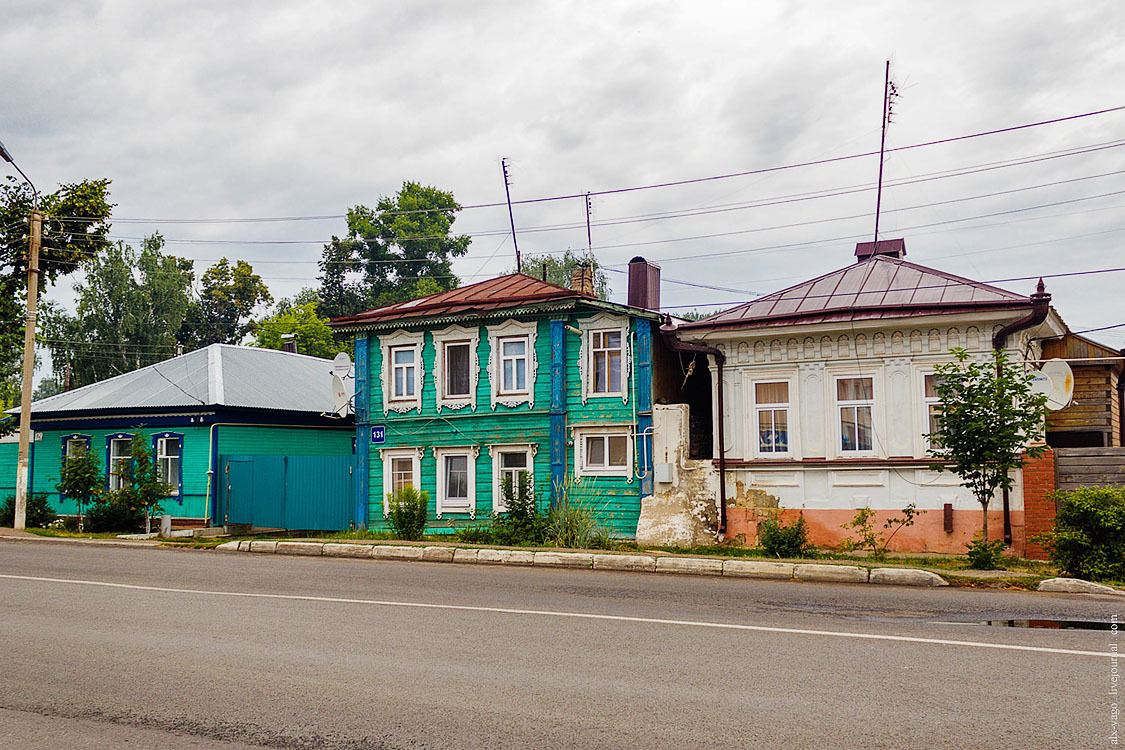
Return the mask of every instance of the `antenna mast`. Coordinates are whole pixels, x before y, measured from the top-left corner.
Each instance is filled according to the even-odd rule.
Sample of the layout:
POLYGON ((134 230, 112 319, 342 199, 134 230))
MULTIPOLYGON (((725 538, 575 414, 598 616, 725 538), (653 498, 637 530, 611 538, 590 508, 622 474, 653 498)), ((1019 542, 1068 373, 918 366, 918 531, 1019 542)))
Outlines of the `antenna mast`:
POLYGON ((504 179, 506 198, 510 221, 513 243, 515 249, 516 267, 516 272, 521 274, 522 268, 520 252, 518 248, 510 195, 510 179, 508 171, 507 157, 501 159, 502 171, 504 179))
POLYGON ((894 100, 897 96, 897 90, 889 75, 890 61, 886 61, 884 93, 882 116, 882 131, 880 153, 874 235, 875 248, 877 248, 881 207, 881 199, 883 180, 885 145, 887 127, 891 120, 894 100))
POLYGON ((592 256, 592 241, 591 224, 592 204, 590 192, 587 192, 585 197, 586 213, 586 222, 588 245, 588 255, 592 256))

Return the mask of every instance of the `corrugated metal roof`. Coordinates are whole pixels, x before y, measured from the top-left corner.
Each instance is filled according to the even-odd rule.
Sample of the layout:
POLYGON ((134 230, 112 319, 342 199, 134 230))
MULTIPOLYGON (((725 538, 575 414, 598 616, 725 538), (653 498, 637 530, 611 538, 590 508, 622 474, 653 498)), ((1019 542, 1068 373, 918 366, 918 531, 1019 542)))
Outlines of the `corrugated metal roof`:
POLYGON ((851 265, 698 321, 680 325, 682 329, 696 328, 783 325, 796 322, 807 323, 954 313, 990 308, 1014 308, 1030 305, 1029 298, 1006 290, 885 255, 875 255, 851 265))
POLYGON ((378 322, 492 311, 517 307, 531 303, 563 299, 582 299, 597 300, 571 289, 522 274, 510 274, 408 301, 394 304, 357 314, 332 320, 332 325, 339 326, 378 322))
POLYGON ((333 406, 330 384, 331 361, 314 357, 262 348, 215 344, 162 362, 32 403, 32 414, 130 409, 158 409, 220 406, 320 413, 331 411, 333 406))

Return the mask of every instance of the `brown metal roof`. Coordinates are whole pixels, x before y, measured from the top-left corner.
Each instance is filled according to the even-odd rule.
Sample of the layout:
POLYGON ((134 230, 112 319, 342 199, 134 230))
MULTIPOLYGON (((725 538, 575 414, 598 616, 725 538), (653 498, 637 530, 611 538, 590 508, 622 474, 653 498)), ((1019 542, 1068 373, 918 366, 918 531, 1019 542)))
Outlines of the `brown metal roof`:
POLYGON ((332 319, 332 325, 350 325, 398 320, 448 316, 493 311, 542 302, 567 299, 596 299, 562 286, 547 282, 519 273, 514 273, 408 301, 385 306, 351 316, 332 319))
POLYGON ((876 318, 910 317, 919 315, 955 313, 992 308, 1016 308, 1030 305, 1029 298, 1000 288, 908 262, 888 255, 873 255, 850 266, 840 269, 698 321, 684 324, 679 328, 697 328, 783 325, 793 323, 815 323, 876 318))

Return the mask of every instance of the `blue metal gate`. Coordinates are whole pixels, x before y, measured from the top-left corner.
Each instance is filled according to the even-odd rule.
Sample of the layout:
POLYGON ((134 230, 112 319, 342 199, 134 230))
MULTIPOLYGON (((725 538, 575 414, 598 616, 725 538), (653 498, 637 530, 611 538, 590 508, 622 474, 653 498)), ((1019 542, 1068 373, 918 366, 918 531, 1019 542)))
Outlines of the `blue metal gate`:
POLYGON ((219 494, 222 515, 229 524, 248 524, 255 527, 306 530, 341 530, 349 528, 354 518, 355 456, 327 456, 221 455, 220 459, 219 494))

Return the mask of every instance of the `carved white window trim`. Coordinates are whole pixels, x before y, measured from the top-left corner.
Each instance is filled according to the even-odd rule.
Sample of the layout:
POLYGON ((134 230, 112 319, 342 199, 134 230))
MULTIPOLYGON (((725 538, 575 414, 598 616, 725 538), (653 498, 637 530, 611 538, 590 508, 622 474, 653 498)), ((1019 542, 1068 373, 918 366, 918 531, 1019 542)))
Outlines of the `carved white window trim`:
POLYGON ((410 332, 399 330, 379 338, 381 357, 381 375, 384 416, 391 411, 402 413, 414 410, 421 412, 422 406, 422 387, 424 380, 424 363, 423 358, 424 332, 410 332), (414 397, 409 399, 393 399, 393 364, 390 350, 408 347, 415 349, 415 382, 414 397))
POLYGON ((501 487, 501 454, 508 453, 524 453, 527 457, 527 472, 531 475, 532 483, 534 482, 534 458, 537 453, 538 443, 518 443, 516 444, 495 444, 489 446, 489 454, 492 459, 492 484, 493 514, 504 513, 507 509, 503 502, 503 495, 501 487))
POLYGON ((579 364, 580 379, 582 387, 582 400, 584 405, 590 398, 620 398, 623 403, 628 403, 630 387, 631 347, 630 318, 608 313, 601 313, 590 318, 580 321, 578 327, 582 333, 581 338, 579 364), (594 393, 591 334, 595 330, 601 331, 610 330, 619 330, 621 334, 622 346, 621 377, 622 393, 594 393))
MULTIPOLYGON (((609 477, 626 478, 630 484, 634 477, 635 448, 634 431, 630 424, 575 427, 573 430, 574 442, 574 471, 575 477, 589 476, 594 477, 609 477), (621 467, 590 467, 586 465, 586 438, 594 436, 624 436, 626 440, 627 452, 625 465, 621 467)), ((608 441, 606 447, 606 457, 608 463, 608 441)))
POLYGON ((469 514, 470 518, 475 519, 476 515, 476 461, 479 456, 479 446, 464 446, 462 447, 451 447, 433 448, 433 454, 437 463, 436 514, 439 519, 446 513, 469 514), (464 456, 468 457, 467 466, 467 501, 465 505, 451 504, 445 495, 446 491, 446 477, 445 458, 452 456, 464 456))
POLYGON ((419 447, 415 448, 384 448, 379 450, 383 474, 383 512, 384 518, 390 517, 389 496, 392 485, 392 458, 412 458, 412 482, 414 487, 421 492, 421 480, 420 467, 421 459, 424 453, 424 448, 419 447))
POLYGON ((479 342, 479 328, 474 327, 450 326, 444 329, 432 332, 432 336, 435 354, 433 377, 437 399, 437 409, 445 408, 457 410, 469 407, 475 412, 480 369, 478 348, 479 342), (445 346, 452 343, 466 343, 470 346, 469 375, 469 394, 465 396, 446 397, 445 392, 445 346))
POLYGON ((514 320, 509 320, 504 323, 487 328, 490 348, 488 368, 490 381, 491 408, 495 410, 498 405, 513 407, 526 403, 530 407, 534 406, 535 383, 537 371, 537 358, 535 344, 538 324, 534 321, 523 322, 514 320), (501 393, 502 382, 501 361, 499 349, 500 339, 526 336, 528 341, 528 356, 527 391, 523 393, 501 393))

